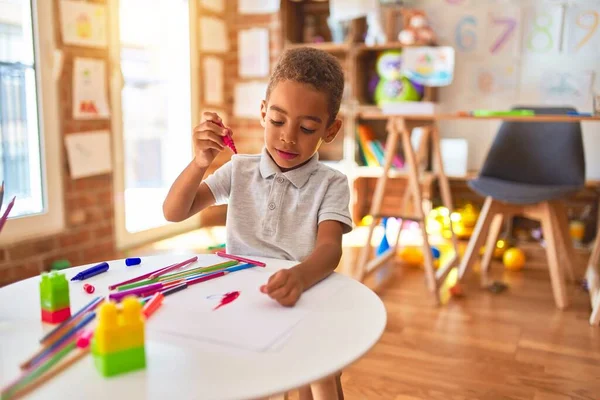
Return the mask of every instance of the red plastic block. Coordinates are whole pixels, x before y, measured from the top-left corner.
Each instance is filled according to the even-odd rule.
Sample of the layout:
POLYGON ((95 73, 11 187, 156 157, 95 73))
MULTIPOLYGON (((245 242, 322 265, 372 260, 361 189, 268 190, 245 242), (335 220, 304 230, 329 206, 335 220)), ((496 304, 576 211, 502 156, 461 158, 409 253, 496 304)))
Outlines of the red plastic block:
POLYGON ((71 316, 70 307, 69 307, 54 311, 49 311, 42 308, 41 312, 42 314, 42 321, 49 323, 56 324, 62 322, 67 319, 71 316))

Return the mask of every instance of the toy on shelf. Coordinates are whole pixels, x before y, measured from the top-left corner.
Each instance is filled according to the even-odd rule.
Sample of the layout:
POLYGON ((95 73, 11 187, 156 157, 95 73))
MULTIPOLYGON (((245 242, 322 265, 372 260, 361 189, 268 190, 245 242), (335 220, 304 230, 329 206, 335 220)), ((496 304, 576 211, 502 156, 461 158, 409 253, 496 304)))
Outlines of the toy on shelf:
POLYGON ((70 306, 69 285, 67 280, 64 274, 54 271, 49 273, 42 273, 41 280, 39 285, 40 293, 41 317, 44 322, 55 324, 62 322, 71 316, 70 306))
POLYGON ((95 365, 100 374, 107 377, 145 368, 146 364, 144 329, 144 318, 140 301, 134 297, 126 297, 122 302, 122 309, 119 313, 114 302, 106 302, 101 305, 98 311, 98 321, 92 341, 92 351, 95 365))
POLYGON ((402 74, 402 50, 388 50, 381 53, 377 60, 376 66, 377 76, 371 84, 371 89, 374 86, 373 98, 376 105, 380 106, 386 104, 410 101, 420 101, 423 93, 423 87, 414 84, 412 81, 402 74))
POLYGON ((415 9, 403 9, 402 12, 403 24, 403 28, 398 35, 398 40, 402 45, 411 46, 425 46, 434 45, 436 41, 436 36, 431 28, 427 17, 424 11, 415 9))
POLYGON ((368 13, 366 17, 367 27, 367 32, 364 40, 365 44, 370 46, 378 44, 382 44, 387 43, 388 39, 383 29, 382 24, 381 11, 380 7, 375 6, 372 11, 368 13))

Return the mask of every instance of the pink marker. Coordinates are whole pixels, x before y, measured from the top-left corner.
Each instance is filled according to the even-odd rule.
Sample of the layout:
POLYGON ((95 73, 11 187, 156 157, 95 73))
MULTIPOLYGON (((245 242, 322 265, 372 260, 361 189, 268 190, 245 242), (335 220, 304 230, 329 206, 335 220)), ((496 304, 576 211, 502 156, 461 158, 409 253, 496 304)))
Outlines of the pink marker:
MULTIPOLYGON (((230 148, 235 154, 237 154, 237 150, 234 143, 232 138, 229 134, 223 137, 224 144, 230 148)), ((223 122, 214 122, 213 120, 214 123, 223 128, 224 128, 224 125, 221 123, 223 122)))
POLYGON ((237 256, 228 254, 222 251, 217 251, 215 254, 221 257, 227 258, 254 265, 264 267, 266 266, 266 264, 262 262, 244 258, 237 256))

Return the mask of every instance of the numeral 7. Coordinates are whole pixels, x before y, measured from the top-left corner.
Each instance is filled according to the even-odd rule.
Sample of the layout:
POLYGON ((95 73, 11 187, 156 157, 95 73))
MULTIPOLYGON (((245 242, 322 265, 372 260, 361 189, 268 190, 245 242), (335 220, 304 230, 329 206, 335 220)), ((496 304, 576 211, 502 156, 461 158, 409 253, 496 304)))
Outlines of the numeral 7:
POLYGON ((506 25, 506 29, 491 47, 490 50, 493 54, 499 51, 499 50, 509 38, 517 26, 517 21, 513 18, 492 18, 492 22, 496 24, 501 24, 506 25))

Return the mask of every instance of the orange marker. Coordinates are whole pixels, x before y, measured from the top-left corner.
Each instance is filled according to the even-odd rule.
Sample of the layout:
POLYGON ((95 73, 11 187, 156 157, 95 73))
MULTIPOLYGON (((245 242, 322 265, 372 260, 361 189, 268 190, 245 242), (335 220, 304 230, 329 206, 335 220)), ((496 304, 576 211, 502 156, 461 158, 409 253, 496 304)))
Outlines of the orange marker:
POLYGON ((158 292, 145 304, 142 310, 142 312, 147 320, 161 305, 164 298, 164 296, 162 293, 158 292))

